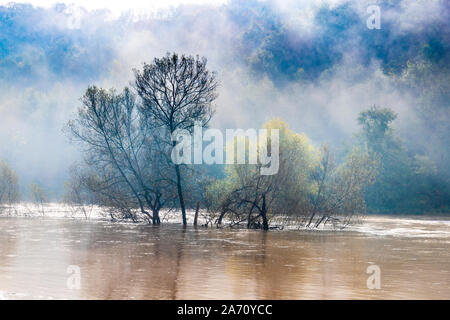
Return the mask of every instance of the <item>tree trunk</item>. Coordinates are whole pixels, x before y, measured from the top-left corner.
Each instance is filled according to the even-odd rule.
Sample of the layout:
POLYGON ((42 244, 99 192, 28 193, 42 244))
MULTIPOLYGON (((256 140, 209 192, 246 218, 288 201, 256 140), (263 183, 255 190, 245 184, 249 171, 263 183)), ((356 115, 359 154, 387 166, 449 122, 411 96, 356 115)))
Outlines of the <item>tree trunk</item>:
POLYGON ((263 230, 268 230, 269 228, 268 224, 267 215, 266 202, 265 195, 263 195, 263 200, 261 212, 261 216, 263 221, 263 230))
POLYGON ((247 229, 250 229, 252 221, 252 214, 255 207, 255 206, 257 199, 255 199, 252 205, 252 207, 249 212, 247 222, 247 229))
POLYGON ((325 221, 326 216, 325 215, 323 216, 322 217, 320 220, 319 219, 315 225, 315 229, 316 228, 321 224, 324 219, 325 221))
POLYGON ((315 213, 313 208, 313 212, 310 217, 308 224, 305 226, 308 227, 310 226, 312 222, 314 217, 315 217, 315 213))
POLYGON ((179 165, 175 165, 176 174, 177 178, 177 185, 178 195, 182 213, 182 217, 183 225, 186 226, 187 224, 185 208, 185 206, 182 189, 181 182, 181 176, 180 172, 179 165))
POLYGON ((223 218, 226 213, 225 209, 224 211, 222 211, 219 217, 216 221, 217 226, 220 225, 221 225, 223 218))
POLYGON ((194 226, 197 226, 198 216, 200 205, 200 201, 197 201, 196 209, 194 219, 194 226))
POLYGON ((152 221, 152 224, 160 224, 160 220, 159 213, 161 207, 159 199, 160 196, 158 195, 157 194, 154 202, 153 204, 152 199, 149 195, 147 190, 146 189, 144 197, 146 201, 148 206, 151 210, 152 211, 152 215, 148 215, 152 221))
POLYGON ((158 225, 160 224, 159 210, 155 209, 157 210, 153 210, 152 224, 153 222, 154 226, 155 224, 158 225))

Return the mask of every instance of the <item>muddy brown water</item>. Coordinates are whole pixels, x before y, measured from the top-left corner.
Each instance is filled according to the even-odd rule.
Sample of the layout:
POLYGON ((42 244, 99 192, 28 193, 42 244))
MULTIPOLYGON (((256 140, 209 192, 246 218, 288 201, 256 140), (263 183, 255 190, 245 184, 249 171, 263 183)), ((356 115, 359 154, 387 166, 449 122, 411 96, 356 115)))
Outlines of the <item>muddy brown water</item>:
POLYGON ((437 220, 412 218, 370 217, 361 226, 343 231, 262 231, 192 228, 183 229, 180 225, 174 224, 157 227, 150 226, 112 223, 97 220, 87 221, 64 218, 50 218, 0 217, 0 298, 7 299, 450 299, 450 220, 441 218, 437 220), (380 289, 369 289, 367 267, 377 265, 380 271, 380 289))

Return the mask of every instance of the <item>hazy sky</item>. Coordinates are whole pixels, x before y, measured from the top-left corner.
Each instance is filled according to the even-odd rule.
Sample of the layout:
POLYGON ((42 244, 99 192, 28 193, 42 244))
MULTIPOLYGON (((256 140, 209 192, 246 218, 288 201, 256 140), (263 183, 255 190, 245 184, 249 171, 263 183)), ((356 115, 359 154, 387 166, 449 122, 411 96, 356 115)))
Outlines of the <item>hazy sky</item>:
MULTIPOLYGON (((85 8, 89 10, 104 9, 106 8, 111 11, 115 16, 122 12, 131 10, 134 11, 144 11, 153 12, 162 9, 166 9, 172 7, 176 7, 182 4, 198 4, 219 5, 228 1, 224 0, 128 0, 124 1, 102 0, 56 0, 58 1, 50 0, 33 0, 29 1, 14 1, 15 3, 24 3, 31 4, 35 6, 50 8, 57 3, 63 3, 67 5, 76 5, 85 8)), ((0 5, 5 5, 13 1, 7 0, 0 0, 0 5)))

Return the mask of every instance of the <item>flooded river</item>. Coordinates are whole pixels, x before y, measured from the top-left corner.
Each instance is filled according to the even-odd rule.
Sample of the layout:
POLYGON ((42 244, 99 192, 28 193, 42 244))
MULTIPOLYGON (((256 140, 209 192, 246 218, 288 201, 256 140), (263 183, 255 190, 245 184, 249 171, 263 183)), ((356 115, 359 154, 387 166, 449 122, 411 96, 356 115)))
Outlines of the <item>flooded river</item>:
POLYGON ((450 299, 450 219, 433 220, 408 218, 370 217, 359 227, 343 231, 270 231, 227 230, 183 228, 175 224, 158 227, 140 225, 116 224, 98 220, 86 221, 77 219, 41 217, 0 217, 0 298, 9 299, 255 299, 450 299), (368 289, 367 278, 379 275, 380 289, 368 289))

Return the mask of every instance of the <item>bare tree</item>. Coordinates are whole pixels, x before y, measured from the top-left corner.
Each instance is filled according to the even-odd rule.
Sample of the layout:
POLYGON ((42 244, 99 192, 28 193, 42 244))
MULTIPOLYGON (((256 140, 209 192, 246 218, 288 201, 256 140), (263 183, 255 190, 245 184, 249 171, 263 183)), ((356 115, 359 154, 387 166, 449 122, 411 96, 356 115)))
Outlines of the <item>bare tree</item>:
MULTIPOLYGON (((196 120, 206 127, 213 114, 212 104, 217 97, 216 93, 217 83, 215 74, 208 71, 206 67, 207 62, 206 58, 202 58, 175 54, 168 54, 162 58, 155 58, 152 64, 144 64, 142 71, 135 70, 135 85, 138 93, 143 101, 143 110, 152 126, 163 128, 167 131, 165 142, 175 146, 176 142, 171 140, 172 133, 179 129, 185 129, 191 131, 196 120)), ((176 176, 176 182, 179 204, 181 208, 183 224, 187 226, 185 204, 180 165, 173 164, 176 176)))
MULTIPOLYGON (((328 182, 330 178, 333 174, 335 167, 334 157, 329 150, 328 146, 324 145, 321 149, 320 154, 320 159, 317 165, 313 169, 311 173, 312 182, 315 187, 316 191, 312 196, 312 211, 308 222, 306 226, 308 227, 312 224, 313 220, 325 199, 324 195, 325 195, 328 182)), ((317 226, 321 223, 319 222, 317 226)))
POLYGON ((305 192, 302 192, 302 188, 301 167, 296 167, 300 163, 294 159, 298 154, 297 150, 288 150, 284 149, 280 162, 278 173, 273 175, 260 175, 260 169, 261 165, 232 165, 229 169, 228 181, 219 182, 212 191, 224 194, 218 205, 218 209, 220 214, 217 220, 217 224, 221 224, 223 218, 226 214, 231 221, 231 225, 239 225, 245 223, 247 228, 268 230, 270 226, 270 221, 274 218, 291 216, 305 205, 305 192))
POLYGON ((315 224, 317 228, 321 223, 325 223, 329 220, 335 224, 342 228, 346 227, 356 215, 363 215, 366 211, 365 193, 368 186, 374 183, 378 170, 379 164, 379 160, 373 158, 367 151, 357 148, 353 148, 349 153, 343 163, 336 168, 330 178, 328 185, 324 190, 324 199, 321 204, 322 208, 321 216, 315 224))
POLYGON ((0 206, 6 205, 9 211, 12 209, 14 203, 18 202, 20 198, 20 195, 18 183, 18 178, 14 170, 9 166, 7 162, 3 161, 0 161, 0 206))
POLYGON ((36 183, 31 183, 30 186, 30 193, 35 204, 38 205, 40 211, 42 215, 45 215, 45 204, 49 202, 49 198, 47 194, 41 185, 36 183))
POLYGON ((123 208, 132 203, 130 197, 124 194, 124 189, 128 190, 141 213, 147 217, 153 224, 160 224, 159 210, 165 204, 164 189, 169 187, 167 180, 163 175, 164 169, 162 168, 167 161, 163 157, 167 152, 158 148, 162 145, 156 141, 154 133, 158 131, 157 127, 150 129, 140 113, 142 109, 138 104, 134 95, 126 87, 120 95, 113 90, 104 90, 94 86, 88 88, 82 99, 83 106, 78 110, 78 117, 67 124, 71 137, 83 144, 87 163, 90 167, 95 168, 97 175, 96 183, 90 184, 98 189, 92 191, 103 194, 102 199, 110 199, 108 203, 118 205, 123 208), (123 189, 117 189, 120 185, 123 189))
POLYGON ((336 227, 342 228, 347 226, 356 215, 361 215, 365 214, 366 210, 364 194, 367 186, 374 183, 378 168, 378 161, 374 159, 364 150, 357 148, 351 150, 344 161, 337 166, 334 161, 334 157, 326 146, 321 149, 321 155, 318 163, 312 171, 311 176, 314 191, 311 196, 312 207, 310 216, 306 227, 312 227, 316 228, 323 224, 330 222, 336 227))
POLYGON ((95 193, 91 191, 88 184, 89 178, 89 173, 84 171, 80 164, 76 163, 70 167, 69 172, 70 176, 69 180, 65 183, 64 188, 64 192, 63 196, 64 202, 68 204, 72 207, 74 212, 80 211, 84 215, 87 220, 92 212, 93 206, 97 201, 95 193))

